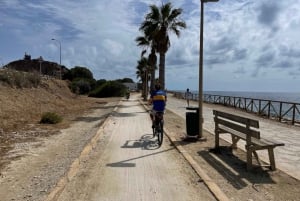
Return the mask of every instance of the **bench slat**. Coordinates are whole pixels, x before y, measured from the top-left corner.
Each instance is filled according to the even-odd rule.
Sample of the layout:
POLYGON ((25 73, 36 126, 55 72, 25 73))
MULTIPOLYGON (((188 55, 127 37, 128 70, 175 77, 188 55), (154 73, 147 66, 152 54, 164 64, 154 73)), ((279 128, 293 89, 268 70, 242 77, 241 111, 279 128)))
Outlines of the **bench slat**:
POLYGON ((279 143, 264 139, 260 139, 260 132, 257 130, 255 130, 259 128, 259 121, 251 119, 219 111, 213 110, 215 125, 215 147, 218 148, 219 146, 219 135, 223 133, 230 133, 232 137, 232 145, 235 149, 239 139, 242 139, 246 141, 247 165, 247 170, 252 168, 252 153, 256 154, 256 150, 268 149, 270 165, 271 170, 275 170, 276 168, 275 164, 274 151, 273 149, 277 146, 284 146, 284 143, 279 143), (255 127, 256 129, 251 129, 255 127))
MULTIPOLYGON (((271 141, 264 139, 258 139, 254 137, 251 137, 251 143, 257 146, 266 148, 269 147, 284 146, 284 143, 280 143, 271 141)), ((224 132, 232 134, 246 141, 246 136, 245 134, 240 132, 224 126, 219 126, 219 129, 224 132)))
POLYGON ((250 124, 248 125, 255 128, 259 128, 259 121, 251 119, 244 117, 238 116, 223 112, 215 110, 213 110, 213 114, 217 116, 221 117, 237 122, 247 125, 245 124, 250 124))
POLYGON ((260 132, 258 131, 253 130, 249 128, 247 128, 245 127, 232 122, 227 121, 223 119, 215 118, 215 122, 220 125, 223 125, 227 127, 231 128, 247 135, 249 134, 250 135, 253 137, 260 139, 260 132))

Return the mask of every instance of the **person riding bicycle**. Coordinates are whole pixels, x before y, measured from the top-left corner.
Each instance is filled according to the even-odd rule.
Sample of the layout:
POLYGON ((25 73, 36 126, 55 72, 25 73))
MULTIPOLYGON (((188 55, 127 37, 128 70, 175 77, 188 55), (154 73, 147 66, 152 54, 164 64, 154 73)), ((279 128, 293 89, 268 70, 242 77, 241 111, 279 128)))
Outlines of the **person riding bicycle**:
POLYGON ((163 113, 165 109, 167 98, 166 92, 162 90, 160 84, 155 84, 155 90, 151 93, 149 101, 150 102, 148 103, 153 105, 152 110, 150 114, 150 115, 152 122, 152 128, 154 128, 155 116, 155 115, 157 112, 161 112, 163 113))

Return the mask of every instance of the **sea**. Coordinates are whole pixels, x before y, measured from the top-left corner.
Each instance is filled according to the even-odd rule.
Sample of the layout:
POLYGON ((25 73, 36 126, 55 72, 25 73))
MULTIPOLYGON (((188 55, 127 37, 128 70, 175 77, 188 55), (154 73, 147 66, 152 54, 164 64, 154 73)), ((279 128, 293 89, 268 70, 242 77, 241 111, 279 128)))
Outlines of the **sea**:
MULTIPOLYGON (((204 91, 203 94, 215 95, 226 96, 230 96, 247 98, 258 99, 268 100, 285 102, 300 103, 300 91, 298 92, 248 92, 228 91, 204 91)), ((198 94, 198 91, 191 91, 191 93, 196 94, 198 94)), ((181 90, 177 90, 177 92, 185 93, 185 91, 181 90)))
MULTIPOLYGON (((284 103, 282 106, 282 113, 286 113, 285 117, 292 118, 293 116, 292 110, 289 109, 294 105, 295 105, 296 109, 295 116, 296 120, 300 122, 300 91, 299 93, 293 92, 247 92, 227 91, 204 91, 203 94, 221 96, 225 96, 238 97, 245 98, 262 100, 271 101, 276 101, 271 104, 273 105, 272 111, 270 111, 270 114, 273 115, 279 114, 279 107, 280 109, 279 101, 284 103)), ((177 90, 176 92, 180 92, 184 95, 185 91, 181 90, 177 90)), ((192 94, 198 94, 198 91, 191 91, 192 94)), ((257 103, 258 105, 258 101, 253 101, 257 103)))

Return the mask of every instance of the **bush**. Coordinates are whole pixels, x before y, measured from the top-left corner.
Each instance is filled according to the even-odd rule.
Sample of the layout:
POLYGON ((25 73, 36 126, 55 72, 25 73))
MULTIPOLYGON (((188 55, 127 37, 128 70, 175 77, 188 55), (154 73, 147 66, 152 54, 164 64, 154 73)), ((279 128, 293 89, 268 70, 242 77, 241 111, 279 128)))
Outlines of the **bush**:
POLYGON ((49 112, 43 114, 41 119, 40 122, 40 123, 47 124, 53 124, 60 123, 62 121, 62 117, 55 113, 49 112))
POLYGON ((10 86, 20 88, 24 88, 39 87, 37 86, 41 83, 41 79, 38 73, 32 73, 19 71, 7 69, 5 69, 0 71, 0 82, 8 84, 10 86))
POLYGON ((100 97, 98 98, 105 97, 120 97, 124 96, 127 90, 127 89, 122 83, 115 81, 108 81, 103 84, 99 86, 88 95, 91 97, 100 97))
POLYGON ((80 94, 88 94, 91 90, 92 86, 91 88, 91 82, 89 80, 79 79, 78 80, 74 80, 70 85, 71 90, 73 93, 80 94))
POLYGON ((93 76, 92 72, 88 69, 89 68, 76 66, 73 68, 69 70, 71 71, 69 71, 65 74, 64 78, 69 80, 72 81, 79 78, 84 79, 92 80, 94 79, 93 76))

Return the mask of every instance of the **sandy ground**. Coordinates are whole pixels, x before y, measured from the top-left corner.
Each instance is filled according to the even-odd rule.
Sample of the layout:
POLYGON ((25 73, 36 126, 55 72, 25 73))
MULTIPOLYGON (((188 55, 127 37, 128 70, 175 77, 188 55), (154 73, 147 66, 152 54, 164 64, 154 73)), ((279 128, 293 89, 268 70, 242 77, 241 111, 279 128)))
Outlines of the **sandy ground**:
POLYGON ((56 135, 49 136, 49 138, 42 138, 34 142, 18 144, 9 154, 12 152, 16 152, 20 155, 19 160, 14 160, 1 171, 0 184, 0 201, 23 200, 30 200, 35 201, 40 200, 44 200, 51 190, 56 185, 60 178, 64 176, 73 162, 78 156, 84 147, 91 139, 95 134, 99 127, 118 102, 115 101, 105 105, 100 105, 91 113, 77 117, 71 127, 66 129, 62 129, 60 133, 56 135))

